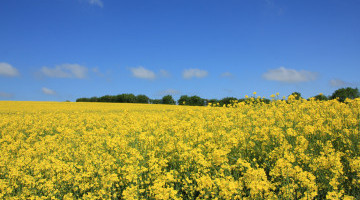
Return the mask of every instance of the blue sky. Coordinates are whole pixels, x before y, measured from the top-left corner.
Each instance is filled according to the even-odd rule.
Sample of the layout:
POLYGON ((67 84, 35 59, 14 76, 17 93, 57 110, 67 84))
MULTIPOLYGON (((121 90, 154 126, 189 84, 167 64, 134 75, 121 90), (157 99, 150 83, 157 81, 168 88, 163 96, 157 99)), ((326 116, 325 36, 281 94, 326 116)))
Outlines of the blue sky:
POLYGON ((122 93, 144 94, 152 98, 159 98, 170 93, 176 100, 182 95, 198 95, 204 98, 220 98, 231 96, 241 98, 256 91, 258 95, 267 97, 278 92, 284 97, 295 91, 300 92, 306 98, 322 93, 329 95, 340 87, 360 87, 360 0, 222 0, 48 0, 0 0, 0 100, 62 101, 67 100, 75 101, 79 97, 114 95, 122 93))

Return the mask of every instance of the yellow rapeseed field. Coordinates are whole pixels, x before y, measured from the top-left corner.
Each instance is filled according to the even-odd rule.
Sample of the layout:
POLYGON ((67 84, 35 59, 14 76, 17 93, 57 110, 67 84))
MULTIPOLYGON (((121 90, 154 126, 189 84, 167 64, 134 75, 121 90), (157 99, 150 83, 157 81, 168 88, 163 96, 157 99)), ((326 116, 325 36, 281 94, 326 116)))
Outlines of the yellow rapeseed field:
POLYGON ((101 103, 39 102, 0 102, 0 199, 327 199, 360 199, 360 138, 359 134, 360 100, 347 100, 345 104, 335 101, 295 100, 291 97, 288 101, 274 100, 269 104, 260 103, 255 99, 249 98, 247 102, 235 103, 231 106, 223 107, 210 106, 200 107, 161 105, 101 103))

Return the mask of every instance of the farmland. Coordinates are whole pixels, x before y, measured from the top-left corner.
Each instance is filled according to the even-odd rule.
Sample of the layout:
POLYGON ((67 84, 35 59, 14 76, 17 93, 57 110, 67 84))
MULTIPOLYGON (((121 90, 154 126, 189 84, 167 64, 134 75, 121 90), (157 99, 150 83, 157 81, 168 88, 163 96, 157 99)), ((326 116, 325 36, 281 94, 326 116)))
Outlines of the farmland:
POLYGON ((351 100, 341 103, 336 100, 325 101, 305 100, 295 100, 290 97, 288 101, 273 100, 268 104, 252 99, 226 107, 209 106, 205 107, 189 106, 112 103, 30 102, 18 102, 4 101, 0 102, 0 199, 248 199, 360 199, 360 137, 359 133, 360 103, 359 99, 351 100))

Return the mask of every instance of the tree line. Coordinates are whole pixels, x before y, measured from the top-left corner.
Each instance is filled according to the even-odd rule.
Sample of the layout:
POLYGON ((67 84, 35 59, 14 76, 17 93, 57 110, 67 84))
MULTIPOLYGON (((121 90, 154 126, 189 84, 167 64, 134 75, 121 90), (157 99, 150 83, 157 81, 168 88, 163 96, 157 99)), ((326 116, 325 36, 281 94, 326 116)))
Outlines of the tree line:
MULTIPOLYGON (((151 99, 145 95, 141 94, 137 95, 126 93, 123 94, 115 95, 107 95, 99 97, 93 97, 87 98, 85 97, 76 99, 76 102, 101 102, 124 103, 133 103, 156 104, 168 104, 173 105, 178 104, 178 105, 201 106, 205 106, 209 104, 217 104, 221 106, 229 104, 236 100, 236 101, 241 102, 246 101, 246 98, 239 99, 234 97, 226 97, 220 100, 216 99, 205 99, 195 95, 194 96, 182 95, 176 102, 171 95, 167 95, 159 99, 151 99)), ((340 101, 340 102, 344 102, 346 98, 352 99, 360 97, 359 89, 357 88, 346 87, 348 88, 341 88, 335 91, 332 95, 328 96, 322 95, 324 94, 319 94, 313 97, 316 100, 324 101, 329 100, 336 99, 340 101)), ((293 92, 291 95, 297 99, 301 99, 301 93, 297 92, 293 92)), ((259 101, 266 103, 268 103, 272 100, 265 98, 261 98, 259 101)))
POLYGON ((147 96, 142 94, 138 95, 136 95, 129 93, 123 93, 125 94, 113 95, 107 95, 99 97, 94 96, 94 97, 87 98, 85 97, 76 99, 76 102, 100 102, 121 103, 136 103, 155 104, 177 104, 171 95, 167 95, 165 96, 161 99, 151 99, 147 96))
MULTIPOLYGON (((336 99, 341 102, 345 102, 346 99, 353 99, 358 98, 360 97, 360 93, 358 88, 354 88, 348 87, 346 88, 341 88, 334 91, 332 95, 326 96, 322 94, 319 94, 313 97, 316 101, 317 100, 323 101, 336 99)), ((296 92, 295 92, 291 94, 294 96, 295 96, 296 99, 298 99, 302 98, 300 93, 296 92)))

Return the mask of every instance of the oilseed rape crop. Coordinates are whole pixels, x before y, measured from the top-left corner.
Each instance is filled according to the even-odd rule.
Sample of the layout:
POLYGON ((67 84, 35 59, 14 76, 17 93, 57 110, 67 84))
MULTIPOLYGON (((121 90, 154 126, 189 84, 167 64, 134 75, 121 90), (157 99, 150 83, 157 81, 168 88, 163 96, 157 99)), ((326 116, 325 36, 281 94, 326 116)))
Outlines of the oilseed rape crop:
POLYGON ((250 98, 247 102, 235 102, 231 105, 223 107, 216 106, 198 107, 171 105, 122 104, 110 103, 32 102, 0 102, 0 199, 360 199, 360 138, 359 133, 360 99, 348 100, 344 103, 336 101, 297 100, 290 98, 286 101, 274 99, 268 105, 255 98, 250 98))

